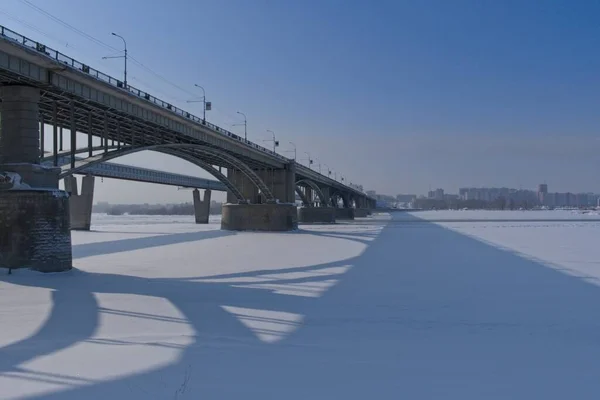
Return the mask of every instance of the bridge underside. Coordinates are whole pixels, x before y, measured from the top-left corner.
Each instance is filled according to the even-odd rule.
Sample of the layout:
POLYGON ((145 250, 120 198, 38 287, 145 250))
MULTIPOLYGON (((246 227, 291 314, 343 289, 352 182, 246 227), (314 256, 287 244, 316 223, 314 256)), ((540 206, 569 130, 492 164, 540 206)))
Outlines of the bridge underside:
MULTIPOLYGON (((354 189, 294 163, 286 158, 194 116, 146 93, 127 85, 43 45, 2 27, 0 39, 0 109, 2 114, 0 124, 0 224, 6 227, 0 235, 0 265, 14 267, 33 265, 44 272, 71 269, 70 235, 65 234, 65 226, 70 226, 67 194, 58 190, 58 179, 68 177, 98 163, 143 150, 153 150, 181 158, 207 170, 225 185, 236 204, 228 204, 224 207, 222 228, 229 229, 283 230, 296 228, 297 220, 295 204, 296 177, 313 181, 319 188, 307 182, 302 186, 317 193, 318 205, 326 205, 335 189, 344 200, 344 208, 353 207, 347 199, 349 195, 365 196, 354 189), (39 165, 44 156, 46 129, 51 131, 54 169, 39 165), (69 147, 70 166, 64 168, 58 167, 59 147, 69 147), (75 158, 82 133, 86 137, 87 158, 83 161, 75 158), (220 168, 228 169, 225 175, 220 168)), ((81 195, 76 189, 76 180, 69 183, 73 206, 87 214, 88 188, 93 186, 93 179, 84 182, 81 195)), ((195 195, 196 204, 207 204, 206 193, 203 202, 195 195)))

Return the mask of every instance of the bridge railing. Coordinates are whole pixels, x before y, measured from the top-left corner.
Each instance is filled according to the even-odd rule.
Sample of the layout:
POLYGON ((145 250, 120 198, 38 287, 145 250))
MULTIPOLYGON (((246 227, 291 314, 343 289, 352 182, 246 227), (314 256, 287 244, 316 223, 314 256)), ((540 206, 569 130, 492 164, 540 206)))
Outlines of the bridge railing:
POLYGON ((83 72, 96 79, 115 87, 128 92, 140 98, 208 128, 220 134, 230 137, 258 150, 269 154, 284 161, 288 159, 268 149, 254 143, 192 114, 158 98, 146 92, 129 85, 125 86, 124 82, 111 76, 99 71, 60 52, 26 37, 3 26, 0 26, 0 35, 18 44, 43 54, 64 65, 77 70, 79 72, 83 72))
POLYGON ((76 70, 117 88, 126 91, 135 96, 205 127, 217 133, 231 138, 247 145, 257 150, 270 155, 287 163, 289 159, 275 152, 241 137, 175 106, 130 85, 125 85, 123 81, 117 79, 95 69, 41 43, 26 37, 10 29, 0 25, 0 36, 20 45, 36 51, 68 67, 76 70))

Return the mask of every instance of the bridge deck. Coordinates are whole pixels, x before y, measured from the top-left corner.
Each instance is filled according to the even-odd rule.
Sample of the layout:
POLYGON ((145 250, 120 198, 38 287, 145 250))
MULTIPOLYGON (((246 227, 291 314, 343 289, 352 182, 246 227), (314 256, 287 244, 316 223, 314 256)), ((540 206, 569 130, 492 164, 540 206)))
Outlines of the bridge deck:
MULTIPOLYGON (((41 113, 45 123, 102 138, 106 141, 114 141, 132 146, 178 143, 200 144, 227 152, 253 168, 281 168, 288 163, 289 159, 232 133, 129 85, 125 87, 122 82, 71 58, 38 42, 25 37, 0 25, 0 84, 24 82, 40 88, 42 92, 41 113)), ((303 166, 298 164, 297 173, 300 178, 306 178, 364 196, 364 193, 303 166)), ((203 159, 210 164, 225 167, 229 166, 220 157, 207 155, 203 159)))

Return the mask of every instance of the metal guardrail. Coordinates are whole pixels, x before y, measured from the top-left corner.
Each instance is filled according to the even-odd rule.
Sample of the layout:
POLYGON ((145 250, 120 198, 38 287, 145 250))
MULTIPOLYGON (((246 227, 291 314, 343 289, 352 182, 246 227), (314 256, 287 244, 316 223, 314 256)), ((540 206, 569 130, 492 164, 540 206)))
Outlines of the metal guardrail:
MULTIPOLYGON (((192 114, 130 85, 125 86, 121 80, 112 77, 74 59, 37 41, 28 38, 10 29, 0 25, 0 36, 9 40, 19 45, 35 51, 48 57, 53 60, 78 71, 121 90, 125 91, 139 98, 169 111, 175 114, 190 120, 219 134, 226 136, 245 144, 257 150, 270 155, 282 161, 289 162, 289 158, 280 155, 275 152, 254 143, 192 114)), ((335 182, 344 186, 348 186, 342 183, 332 180, 324 175, 318 174, 329 180, 335 182)), ((352 189, 358 191, 357 189, 350 187, 352 189)))

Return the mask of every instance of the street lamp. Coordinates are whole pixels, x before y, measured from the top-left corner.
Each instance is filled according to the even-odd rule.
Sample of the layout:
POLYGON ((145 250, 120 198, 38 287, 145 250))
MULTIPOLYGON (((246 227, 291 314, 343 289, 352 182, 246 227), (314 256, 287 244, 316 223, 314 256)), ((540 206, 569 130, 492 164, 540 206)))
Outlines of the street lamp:
POLYGON ((330 177, 332 172, 330 168, 327 164, 323 164, 326 168, 327 166, 328 176, 329 177, 330 177))
POLYGON ((304 153, 307 154, 308 158, 308 165, 309 169, 312 169, 311 166, 313 162, 313 160, 311 158, 310 153, 306 152, 304 153))
POLYGON ((111 56, 101 57, 104 59, 120 58, 124 57, 124 85, 127 90, 127 60, 128 56, 127 45, 125 40, 122 36, 112 32, 111 34, 114 36, 121 38, 124 44, 124 55, 122 56, 111 56))
POLYGON ((245 139, 247 142, 247 119, 245 114, 241 112, 237 111, 237 114, 239 114, 243 116, 244 118, 244 122, 245 132, 244 130, 245 135, 245 139))
MULTIPOLYGON (((206 102, 206 100, 205 89, 201 86, 197 84, 194 84, 194 86, 200 88, 203 92, 202 100, 203 104, 203 121, 206 121, 206 112, 207 110, 211 110, 212 105, 211 102, 206 102)), ((188 100, 187 103, 190 103, 197 102, 196 100, 188 100)))
POLYGON ((273 145, 273 152, 276 152, 276 146, 277 148, 279 146, 279 142, 277 141, 276 140, 274 132, 271 130, 266 130, 266 131, 271 133, 273 138, 272 137, 273 145))
POLYGON ((290 143, 293 147, 294 146, 294 160, 295 162, 297 158, 296 156, 297 152, 296 151, 296 145, 292 142, 290 140, 289 145, 290 143))

